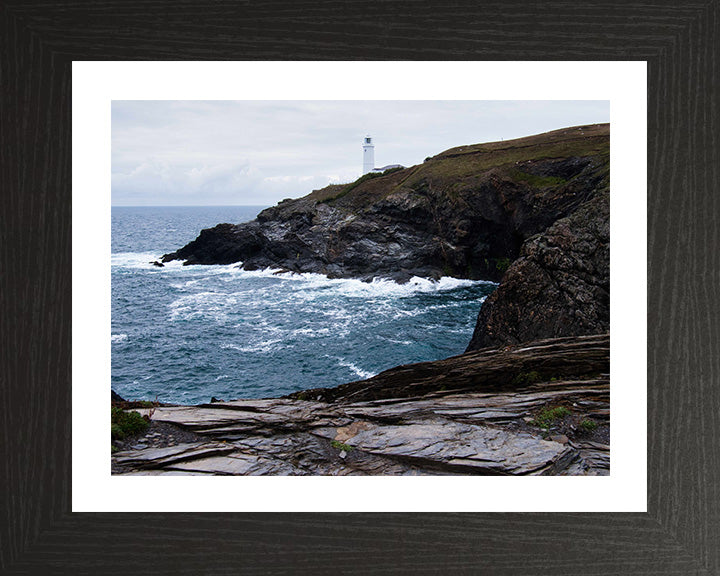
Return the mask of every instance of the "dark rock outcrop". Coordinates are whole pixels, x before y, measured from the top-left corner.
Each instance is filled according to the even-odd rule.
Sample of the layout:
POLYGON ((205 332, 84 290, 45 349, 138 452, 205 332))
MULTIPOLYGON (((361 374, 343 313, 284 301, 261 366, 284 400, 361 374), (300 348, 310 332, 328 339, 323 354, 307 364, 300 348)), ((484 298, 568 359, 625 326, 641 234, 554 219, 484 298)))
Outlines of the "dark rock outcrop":
POLYGON ((517 343, 541 338, 582 335, 608 331, 610 318, 610 259, 609 192, 606 187, 569 216, 558 220, 546 231, 530 239, 523 245, 520 256, 507 271, 498 289, 487 298, 480 310, 473 337, 467 350, 474 350, 495 345, 517 343))
POLYGON ((485 348, 442 360, 405 365, 392 368, 366 380, 347 383, 333 388, 318 388, 292 394, 287 397, 298 399, 311 399, 326 402, 364 401, 384 399, 417 397, 440 390, 445 391, 470 391, 493 392, 515 390, 535 381, 555 379, 572 379, 609 372, 609 334, 599 334, 572 338, 554 338, 525 343, 521 345, 485 348))
POLYGON ((605 124, 563 129, 522 139, 453 148, 411 168, 366 175, 349 185, 332 185, 296 200, 286 200, 260 213, 254 221, 237 225, 223 224, 202 231, 197 239, 177 251, 163 256, 162 261, 185 260, 185 264, 227 264, 239 262, 247 269, 271 267, 300 272, 317 272, 333 277, 387 277, 402 281, 414 275, 433 277, 448 275, 465 278, 499 280, 510 262, 517 257, 524 242, 591 199, 607 179, 609 156, 609 127, 605 124))

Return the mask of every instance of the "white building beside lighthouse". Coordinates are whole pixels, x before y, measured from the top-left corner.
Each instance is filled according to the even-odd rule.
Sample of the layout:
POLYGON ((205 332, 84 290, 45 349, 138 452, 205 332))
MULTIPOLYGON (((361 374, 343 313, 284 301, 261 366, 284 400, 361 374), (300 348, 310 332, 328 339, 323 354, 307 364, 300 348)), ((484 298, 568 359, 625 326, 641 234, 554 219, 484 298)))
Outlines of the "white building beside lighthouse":
POLYGON ((397 164, 388 165, 380 168, 374 168, 374 146, 371 135, 367 135, 363 141, 363 175, 371 172, 380 173, 392 168, 404 168, 404 166, 397 164))
POLYGON ((367 135, 364 139, 363 146, 363 175, 369 173, 374 169, 374 145, 371 136, 367 135))

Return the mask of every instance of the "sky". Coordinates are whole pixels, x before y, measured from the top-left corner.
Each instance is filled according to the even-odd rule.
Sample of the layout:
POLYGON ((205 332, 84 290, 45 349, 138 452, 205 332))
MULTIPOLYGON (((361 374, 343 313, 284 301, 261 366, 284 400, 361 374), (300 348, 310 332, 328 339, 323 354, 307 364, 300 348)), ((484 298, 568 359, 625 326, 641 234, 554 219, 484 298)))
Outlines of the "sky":
POLYGON ((375 165, 401 164, 408 167, 423 162, 425 158, 456 146, 511 139, 571 126, 610 121, 609 101, 335 101, 114 101, 112 105, 112 206, 186 206, 273 205, 282 199, 300 197, 328 184, 352 182, 362 174, 364 136, 371 135, 375 145, 375 165))

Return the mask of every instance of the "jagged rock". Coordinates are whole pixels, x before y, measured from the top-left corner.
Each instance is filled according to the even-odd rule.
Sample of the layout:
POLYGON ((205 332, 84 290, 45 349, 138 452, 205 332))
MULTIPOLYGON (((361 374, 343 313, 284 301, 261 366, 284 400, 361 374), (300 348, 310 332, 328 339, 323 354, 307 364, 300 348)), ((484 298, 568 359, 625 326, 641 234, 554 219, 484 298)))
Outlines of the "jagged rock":
POLYGON ((610 258, 609 191, 603 190, 568 217, 558 220, 546 231, 528 240, 523 246, 520 256, 510 267, 497 290, 488 297, 481 308, 472 339, 467 349, 472 350, 502 344, 509 344, 550 337, 583 335, 608 331, 610 318, 610 258))

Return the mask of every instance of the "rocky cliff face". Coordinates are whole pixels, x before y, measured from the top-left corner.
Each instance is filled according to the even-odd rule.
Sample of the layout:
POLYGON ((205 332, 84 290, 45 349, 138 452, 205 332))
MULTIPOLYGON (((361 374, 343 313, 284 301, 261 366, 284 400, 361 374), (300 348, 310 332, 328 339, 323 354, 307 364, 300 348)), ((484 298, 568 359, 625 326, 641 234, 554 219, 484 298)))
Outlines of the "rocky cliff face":
POLYGON ((497 290, 487 298, 480 311, 472 340, 467 350, 474 350, 500 344, 509 344, 550 337, 587 335, 609 331, 610 313, 610 283, 609 190, 604 188, 572 214, 555 222, 548 230, 530 239, 523 245, 520 256, 508 270, 497 290))
POLYGON ((454 148, 426 160, 424 164, 379 175, 369 174, 350 184, 329 186, 296 200, 287 200, 260 213, 255 221, 237 225, 223 224, 203 231, 198 238, 176 252, 163 256, 163 261, 182 259, 187 264, 225 264, 240 262, 245 269, 273 267, 294 271, 323 273, 331 277, 389 277, 403 282, 414 275, 433 277, 448 275, 465 278, 499 280, 526 240, 543 231, 559 219, 569 215, 594 197, 607 180, 609 157, 609 128, 607 124, 570 128, 522 139, 454 148))

